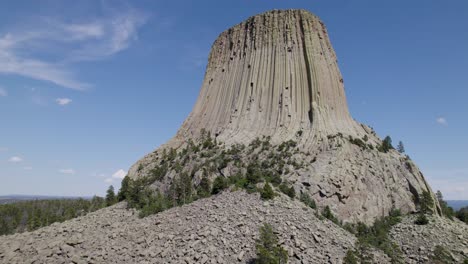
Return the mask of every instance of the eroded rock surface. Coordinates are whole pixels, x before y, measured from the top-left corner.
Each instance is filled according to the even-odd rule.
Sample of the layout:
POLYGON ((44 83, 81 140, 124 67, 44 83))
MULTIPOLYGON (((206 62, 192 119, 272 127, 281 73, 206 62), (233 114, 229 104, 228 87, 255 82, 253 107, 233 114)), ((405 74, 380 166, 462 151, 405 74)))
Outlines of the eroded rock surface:
POLYGON ((468 261, 468 225, 456 219, 452 221, 446 218, 438 217, 431 217, 428 225, 419 225, 413 224, 417 216, 408 216, 403 219, 401 223, 393 227, 390 233, 391 238, 400 246, 405 256, 405 263, 434 263, 432 260, 436 246, 440 246, 449 252, 451 259, 450 263, 462 263, 466 258, 468 261))

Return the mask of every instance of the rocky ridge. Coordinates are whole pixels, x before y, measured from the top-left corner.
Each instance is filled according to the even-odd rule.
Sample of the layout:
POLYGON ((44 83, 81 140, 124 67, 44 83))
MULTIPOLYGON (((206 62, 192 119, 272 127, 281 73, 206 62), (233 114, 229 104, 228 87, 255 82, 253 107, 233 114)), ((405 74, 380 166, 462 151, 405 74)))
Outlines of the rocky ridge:
POLYGON ((0 237, 0 263, 246 263, 255 257, 255 241, 258 237, 259 226, 263 223, 270 223, 277 232, 282 246, 287 250, 290 257, 290 263, 341 263, 348 249, 352 248, 356 238, 330 221, 316 218, 312 209, 297 201, 283 195, 267 202, 261 200, 258 194, 248 194, 243 191, 227 192, 219 195, 196 201, 191 204, 178 207, 141 219, 134 210, 127 210, 124 202, 60 224, 56 224, 31 232, 0 237))
MULTIPOLYGON (((0 263, 230 263, 250 263, 255 257, 255 241, 258 237, 258 229, 264 223, 270 223, 274 228, 279 238, 279 243, 288 251, 289 263, 342 263, 348 250, 354 250, 357 243, 356 237, 339 226, 326 219, 316 217, 316 211, 284 195, 280 195, 269 201, 262 201, 257 193, 249 194, 244 191, 228 191, 218 195, 203 199, 144 218, 138 218, 136 210, 127 208, 124 202, 66 222, 54 224, 35 231, 0 237, 0 263)), ((433 263, 431 257, 437 244, 446 248, 453 258, 450 263, 461 263, 468 258, 468 227, 463 223, 433 216, 428 226, 420 226, 413 224, 415 216, 405 216, 401 223, 393 227, 390 234, 392 239, 402 250, 405 263, 433 263)), ((372 250, 369 254, 374 259, 370 263, 390 263, 390 259, 380 250, 372 250)))
POLYGON ((391 238, 397 243, 404 253, 405 257, 405 263, 430 263, 435 251, 436 246, 440 246, 449 252, 450 258, 450 263, 461 263, 468 258, 468 225, 456 219, 452 220, 441 217, 430 217, 429 225, 415 225, 416 216, 408 216, 403 219, 402 222, 393 227, 390 233, 391 238))

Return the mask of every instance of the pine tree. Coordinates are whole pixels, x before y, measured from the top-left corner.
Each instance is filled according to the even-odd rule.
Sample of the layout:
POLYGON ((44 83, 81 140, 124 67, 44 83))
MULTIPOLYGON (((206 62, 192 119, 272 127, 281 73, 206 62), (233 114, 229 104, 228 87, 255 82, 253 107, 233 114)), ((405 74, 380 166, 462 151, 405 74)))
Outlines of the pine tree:
POLYGON ((109 206, 110 206, 116 203, 117 201, 117 199, 115 195, 114 188, 111 184, 108 189, 107 191, 106 198, 106 205, 109 206))
POLYGON ((199 196, 204 197, 210 196, 209 195, 211 190, 211 183, 207 176, 203 176, 199 184, 197 192, 199 196))
POLYGON ((212 194, 216 194, 220 193, 220 192, 228 187, 228 185, 226 179, 222 176, 218 176, 214 181, 213 183, 212 194))
POLYGON ((378 150, 382 152, 386 153, 390 150, 393 149, 392 142, 392 140, 390 136, 386 136, 382 142, 383 143, 379 146, 378 150))
POLYGON ((436 197, 441 207, 443 215, 450 219, 453 219, 454 214, 455 216, 455 211, 450 207, 444 199, 442 194, 440 190, 439 189, 436 193, 436 197))
POLYGON ((421 195, 420 196, 420 210, 422 214, 426 214, 431 213, 433 212, 434 202, 434 201, 429 191, 423 191, 421 195))
POLYGON ((256 244, 257 256, 256 263, 263 264, 286 264, 288 260, 288 255, 285 249, 278 245, 278 237, 274 234, 272 226, 268 224, 264 224, 260 229, 260 238, 256 244))
POLYGON ((274 198, 275 193, 274 192, 271 186, 268 182, 266 182, 260 194, 262 199, 267 200, 274 198))
POLYGON ((398 146, 397 144, 397 149, 400 153, 404 153, 405 151, 405 149, 402 141, 399 141, 398 146))
POLYGON ((121 187, 118 193, 117 198, 118 201, 122 201, 126 199, 128 194, 128 192, 130 188, 130 183, 131 179, 127 176, 125 176, 121 183, 121 187))

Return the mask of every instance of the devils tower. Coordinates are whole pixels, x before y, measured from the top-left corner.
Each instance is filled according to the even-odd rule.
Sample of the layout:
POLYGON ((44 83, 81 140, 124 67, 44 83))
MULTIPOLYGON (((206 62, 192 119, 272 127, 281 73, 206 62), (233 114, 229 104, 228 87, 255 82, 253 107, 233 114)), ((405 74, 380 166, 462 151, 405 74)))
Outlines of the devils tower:
POLYGON ((220 34, 213 44, 201 90, 193 110, 173 138, 132 166, 119 191, 119 203, 63 223, 57 223, 34 231, 0 237, 0 263, 266 263, 258 261, 259 226, 266 224, 273 226, 278 238, 278 245, 289 258, 288 263, 443 263, 436 259, 448 249, 449 263, 460 263, 468 257, 468 227, 462 222, 441 217, 441 209, 423 175, 409 157, 393 149, 389 140, 381 140, 371 128, 354 120, 348 110, 343 79, 338 68, 336 55, 329 40, 326 28, 319 18, 304 10, 276 10, 254 16, 220 34), (426 225, 415 224, 420 218, 409 213, 420 211, 420 216, 428 217, 426 225), (402 216, 395 214, 395 209, 401 210, 402 216), (350 261, 350 256, 360 260, 350 261), (265 198, 268 187, 270 196, 265 198))
MULTIPOLYGON (((302 168, 292 168, 280 172, 283 179, 291 183, 296 191, 307 193, 322 206, 329 206, 342 220, 353 222, 362 221, 370 223, 377 217, 386 215, 395 207, 407 212, 416 211, 420 194, 424 191, 432 192, 423 175, 410 159, 394 150, 380 151, 382 141, 371 128, 353 120, 347 106, 343 78, 338 68, 336 55, 331 45, 325 26, 318 17, 304 10, 275 10, 255 16, 221 33, 212 46, 202 87, 194 108, 173 139, 135 164, 129 171, 129 177, 136 178, 150 174, 163 150, 174 149, 180 152, 188 143, 200 139, 202 131, 208 133, 225 146, 237 144, 248 144, 257 138, 268 138, 273 147, 292 140, 300 153, 295 155, 302 168)), ((154 184, 158 188, 165 192, 176 172, 171 168, 159 179, 166 184, 154 184)), ((229 176, 219 170, 214 170, 208 177, 229 176)), ((200 179, 194 177, 192 182, 196 186, 200 179)), ((184 168, 194 169, 187 162, 184 168)))

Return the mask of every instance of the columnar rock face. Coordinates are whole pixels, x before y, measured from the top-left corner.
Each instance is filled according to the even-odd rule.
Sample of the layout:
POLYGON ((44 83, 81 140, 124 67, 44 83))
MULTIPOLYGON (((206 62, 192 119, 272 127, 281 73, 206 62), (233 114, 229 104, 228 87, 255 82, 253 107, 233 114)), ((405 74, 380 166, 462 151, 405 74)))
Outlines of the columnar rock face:
POLYGON ((273 142, 280 142, 293 138, 299 129, 306 133, 303 138, 303 143, 310 143, 323 136, 339 132, 356 136, 363 136, 365 132, 362 127, 352 120, 347 107, 342 77, 338 68, 336 55, 332 47, 325 27, 319 18, 304 10, 288 10, 286 11, 273 11, 252 17, 220 34, 212 46, 205 77, 198 99, 192 112, 179 130, 176 139, 182 140, 198 136, 202 128, 217 136, 220 141, 245 143, 261 135, 271 136, 273 142))
MULTIPOLYGON (((269 150, 264 148, 245 151, 233 158, 243 162, 224 162, 222 167, 206 158, 214 152, 199 156, 194 152, 187 158, 179 158, 173 161, 163 176, 159 175, 154 187, 162 191, 167 191, 170 185, 181 172, 191 173, 194 186, 199 184, 201 175, 208 173, 211 180, 218 176, 228 177, 237 173, 247 173, 245 168, 239 168, 238 164, 261 161, 272 157, 283 157, 278 162, 286 162, 285 168, 278 170, 285 181, 294 186, 296 192, 307 192, 321 207, 328 206, 344 221, 371 223, 375 218, 386 215, 393 209, 400 209, 404 212, 416 211, 422 191, 432 192, 420 171, 408 157, 393 150, 383 152, 378 150, 382 142, 372 129, 353 120, 349 113, 345 95, 343 79, 338 68, 336 55, 332 47, 325 27, 319 18, 304 10, 276 10, 252 17, 222 33, 214 43, 210 54, 205 76, 198 99, 191 113, 173 139, 136 163, 129 171, 129 177, 136 178, 151 175, 155 168, 164 162, 164 152, 171 149, 186 153, 190 142, 196 142, 205 131, 226 149, 237 144, 249 145, 255 138, 266 138, 273 147, 269 150), (286 141, 294 141, 295 151, 285 155, 275 148, 286 141)), ((440 208, 435 201, 434 212, 440 208)), ((221 150, 215 155, 224 155, 221 150)))

